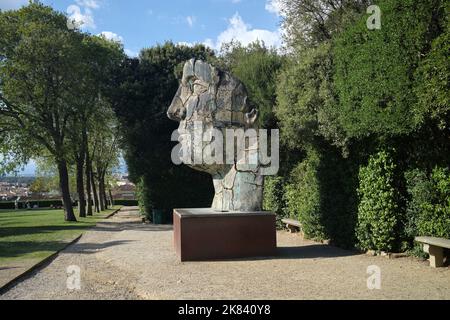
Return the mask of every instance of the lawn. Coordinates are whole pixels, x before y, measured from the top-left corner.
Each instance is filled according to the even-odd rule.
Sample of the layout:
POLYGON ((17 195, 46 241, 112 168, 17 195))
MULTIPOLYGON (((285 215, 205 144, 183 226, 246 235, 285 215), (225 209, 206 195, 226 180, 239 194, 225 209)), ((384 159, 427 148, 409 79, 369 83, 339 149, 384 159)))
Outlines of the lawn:
POLYGON ((64 247, 67 243, 73 240, 88 229, 96 225, 98 221, 112 213, 120 207, 115 208, 89 218, 78 218, 79 222, 75 223, 64 221, 64 215, 62 210, 40 210, 20 211, 0 210, 0 268, 12 263, 16 264, 22 261, 39 261, 45 258, 64 247))

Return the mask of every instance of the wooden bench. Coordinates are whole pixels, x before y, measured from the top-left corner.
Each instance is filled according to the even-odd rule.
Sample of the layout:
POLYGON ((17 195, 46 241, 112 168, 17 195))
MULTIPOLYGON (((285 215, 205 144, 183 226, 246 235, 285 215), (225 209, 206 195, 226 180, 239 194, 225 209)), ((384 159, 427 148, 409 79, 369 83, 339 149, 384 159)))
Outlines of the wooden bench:
POLYGON ((302 227, 302 224, 298 221, 291 219, 282 219, 282 223, 285 224, 290 233, 295 233, 301 231, 302 227))
POLYGON ((430 254, 430 266, 434 268, 444 267, 444 248, 450 249, 450 240, 442 238, 428 237, 418 237, 414 240, 417 242, 423 244, 424 252, 430 254))

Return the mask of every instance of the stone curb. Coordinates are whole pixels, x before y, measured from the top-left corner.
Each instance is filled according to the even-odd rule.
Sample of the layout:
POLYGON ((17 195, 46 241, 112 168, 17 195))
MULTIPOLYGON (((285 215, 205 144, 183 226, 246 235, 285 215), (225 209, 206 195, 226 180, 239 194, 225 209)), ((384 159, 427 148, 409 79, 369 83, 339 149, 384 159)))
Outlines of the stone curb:
POLYGON ((112 213, 103 219, 106 219, 104 220, 109 219, 118 213, 123 207, 120 208, 116 210, 112 213))
MULTIPOLYGON (((70 246, 78 242, 82 237, 84 233, 83 233, 68 243, 62 248, 34 265, 27 270, 20 274, 0 288, 0 296, 4 294, 18 284, 19 281, 22 281, 29 277, 33 272, 42 267, 47 265, 53 261, 59 254, 70 246)), ((107 217, 103 218, 104 220, 109 219, 120 211, 123 208, 119 208, 109 215, 107 217)), ((94 225, 91 229, 96 227, 94 225)), ((85 232, 89 230, 88 228, 85 232)))

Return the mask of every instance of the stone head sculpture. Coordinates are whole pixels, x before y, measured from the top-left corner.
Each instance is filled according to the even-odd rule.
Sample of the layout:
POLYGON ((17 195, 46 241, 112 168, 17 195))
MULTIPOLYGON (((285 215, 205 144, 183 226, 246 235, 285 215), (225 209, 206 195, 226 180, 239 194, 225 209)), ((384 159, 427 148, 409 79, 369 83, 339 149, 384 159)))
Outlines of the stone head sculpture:
MULTIPOLYGON (((231 161, 203 161, 202 155, 214 142, 216 146, 223 146, 223 137, 236 130, 255 132, 258 111, 250 107, 247 102, 247 93, 243 84, 229 73, 221 71, 205 62, 193 59, 185 63, 181 83, 178 90, 168 111, 169 118, 180 123, 178 131, 179 135, 178 139, 185 155, 188 154, 189 161, 182 161, 196 170, 207 172, 212 175, 215 189, 215 196, 212 207, 213 210, 225 212, 230 211, 262 211, 263 180, 257 160, 249 165, 249 157, 258 152, 255 142, 250 140, 243 143, 245 153, 236 152, 234 144, 230 150, 227 144, 227 160, 232 152, 231 161), (199 129, 203 132, 217 132, 211 139, 195 139, 196 133, 199 129)), ((236 135, 232 137, 233 144, 240 136, 236 135)), ((219 154, 218 150, 214 151, 216 158, 219 154)))

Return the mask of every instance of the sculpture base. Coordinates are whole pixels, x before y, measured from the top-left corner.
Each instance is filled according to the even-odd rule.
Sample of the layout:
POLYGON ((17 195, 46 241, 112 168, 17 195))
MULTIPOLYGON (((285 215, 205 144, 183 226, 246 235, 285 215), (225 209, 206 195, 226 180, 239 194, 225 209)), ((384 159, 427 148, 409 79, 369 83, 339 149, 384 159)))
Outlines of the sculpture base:
POLYGON ((202 261, 240 258, 263 257, 274 256, 276 253, 276 218, 275 214, 268 212, 216 212, 211 209, 176 209, 173 214, 174 218, 174 240, 176 252, 182 261, 202 261))

